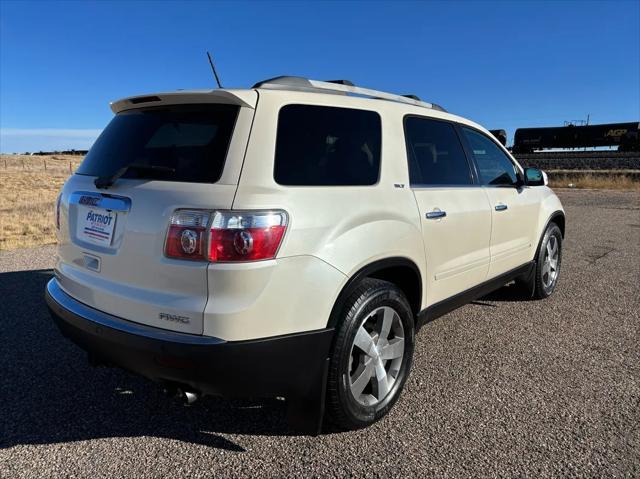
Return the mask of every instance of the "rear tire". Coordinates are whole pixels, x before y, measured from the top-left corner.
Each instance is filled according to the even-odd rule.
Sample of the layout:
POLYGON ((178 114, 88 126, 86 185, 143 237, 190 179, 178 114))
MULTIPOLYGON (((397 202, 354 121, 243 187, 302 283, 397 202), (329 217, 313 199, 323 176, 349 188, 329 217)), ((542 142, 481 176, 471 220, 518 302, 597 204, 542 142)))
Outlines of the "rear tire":
POLYGON ((398 399, 410 371, 414 346, 414 325, 413 314, 404 293, 393 284, 385 281, 367 278, 355 289, 346 302, 338 325, 335 343, 330 360, 327 388, 327 419, 339 429, 348 430, 366 427, 386 415, 398 399))

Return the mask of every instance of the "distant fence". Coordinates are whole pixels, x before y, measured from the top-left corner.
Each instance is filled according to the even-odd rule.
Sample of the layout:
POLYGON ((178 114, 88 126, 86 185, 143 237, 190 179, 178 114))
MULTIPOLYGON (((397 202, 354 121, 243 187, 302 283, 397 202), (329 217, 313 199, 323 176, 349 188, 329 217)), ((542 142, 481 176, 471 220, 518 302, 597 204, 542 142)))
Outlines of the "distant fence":
POLYGON ((22 171, 47 173, 59 175, 62 174, 72 174, 78 167, 83 158, 53 157, 17 156, 3 156, 0 160, 0 171, 15 172, 22 171))
MULTIPOLYGON (((593 171, 597 170, 609 172, 615 170, 640 171, 640 154, 636 152, 622 154, 615 152, 580 152, 562 153, 539 153, 524 155, 515 155, 523 167, 536 167, 546 170, 582 170, 593 171)), ((50 156, 2 155, 0 159, 0 171, 15 172, 20 171, 39 172, 60 175, 68 175, 73 174, 80 164, 83 158, 78 155, 54 155, 50 156)))

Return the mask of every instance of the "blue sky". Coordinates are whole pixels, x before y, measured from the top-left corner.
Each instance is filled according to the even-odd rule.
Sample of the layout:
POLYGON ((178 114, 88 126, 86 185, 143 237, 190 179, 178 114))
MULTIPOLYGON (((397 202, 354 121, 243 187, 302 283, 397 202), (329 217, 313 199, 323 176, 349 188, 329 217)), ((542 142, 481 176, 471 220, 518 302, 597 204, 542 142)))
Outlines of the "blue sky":
POLYGON ((203 2, 33 2, 0 0, 0 150, 5 152, 88 147, 112 116, 107 103, 120 97, 149 92, 213 86, 213 82, 204 51, 212 50, 224 86, 247 87, 262 79, 282 74, 302 75, 318 79, 348 78, 358 85, 400 93, 413 93, 491 128, 507 128, 510 140, 516 127, 562 125, 564 120, 584 119, 590 113, 592 123, 640 120, 640 1, 581 2, 283 2, 225 3, 203 2))

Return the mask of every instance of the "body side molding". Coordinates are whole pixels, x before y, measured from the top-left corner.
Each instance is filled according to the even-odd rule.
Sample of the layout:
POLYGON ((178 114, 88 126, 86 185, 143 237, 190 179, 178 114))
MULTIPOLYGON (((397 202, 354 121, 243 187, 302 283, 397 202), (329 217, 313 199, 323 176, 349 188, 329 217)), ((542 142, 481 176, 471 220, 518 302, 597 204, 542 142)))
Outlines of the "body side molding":
POLYGON ((519 277, 523 277, 529 275, 535 266, 535 261, 530 261, 521 266, 509 271, 453 296, 430 306, 422 310, 418 315, 417 330, 419 330, 423 325, 448 313, 503 286, 507 283, 519 277))

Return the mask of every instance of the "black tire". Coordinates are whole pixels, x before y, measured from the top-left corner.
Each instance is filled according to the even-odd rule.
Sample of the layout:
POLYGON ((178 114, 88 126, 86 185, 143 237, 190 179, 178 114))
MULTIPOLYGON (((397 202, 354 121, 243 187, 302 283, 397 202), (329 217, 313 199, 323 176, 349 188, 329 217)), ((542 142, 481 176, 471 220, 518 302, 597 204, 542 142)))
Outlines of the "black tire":
MULTIPOLYGON (((327 418, 337 429, 350 430, 365 427, 375 422, 387 414, 399 397, 407 378, 411 367, 415 339, 413 314, 404 293, 393 284, 385 281, 367 278, 361 282, 346 301, 337 328, 335 341, 330 360, 327 388, 327 400, 326 404, 327 418), (392 341, 397 341, 402 336, 396 336, 399 330, 404 337, 403 348, 399 344, 397 350, 403 349, 402 357, 396 360, 388 359, 380 359, 392 384, 382 398, 375 398, 374 394, 383 395, 377 390, 371 393, 371 401, 378 400, 376 404, 366 405, 359 402, 364 396, 368 396, 367 388, 375 388, 374 382, 379 380, 372 377, 371 381, 357 399, 351 388, 351 377, 357 374, 357 368, 364 368, 364 361, 373 362, 371 355, 362 353, 354 343, 361 326, 367 327, 378 318, 378 323, 389 309, 393 310, 393 331, 387 330, 387 336, 396 335, 385 344, 390 345, 392 341), (356 361, 352 358, 358 354, 362 357, 356 361), (376 316, 371 314, 377 310, 376 316), (393 361, 397 362, 391 367, 393 361)), ((376 331, 372 330, 370 340, 382 349, 384 342, 377 343, 376 331)), ((376 378, 379 370, 375 369, 376 378)), ((376 357, 382 358, 382 353, 376 357)), ((381 333, 378 338, 385 336, 381 333)))
POLYGON ((562 255, 562 234, 560 229, 555 223, 551 222, 548 226, 540 242, 535 260, 536 261, 534 279, 534 292, 533 297, 536 299, 543 299, 548 297, 554 292, 557 285, 561 269, 562 255), (553 281, 549 281, 549 274, 545 269, 545 261, 548 255, 547 246, 550 242, 557 244, 557 259, 555 271, 555 277, 553 281))

